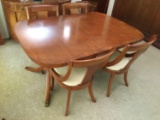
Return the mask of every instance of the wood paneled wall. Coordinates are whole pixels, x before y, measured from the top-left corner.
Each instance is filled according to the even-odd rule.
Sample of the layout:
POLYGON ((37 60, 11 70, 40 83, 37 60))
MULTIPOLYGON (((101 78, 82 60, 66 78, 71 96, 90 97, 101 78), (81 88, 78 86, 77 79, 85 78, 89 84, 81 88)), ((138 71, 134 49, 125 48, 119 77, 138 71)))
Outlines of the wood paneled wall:
MULTIPOLYGON (((153 34, 158 34, 160 38, 160 0, 115 0, 115 3, 113 11, 112 16, 117 18, 137 28, 143 32, 146 36, 146 37, 150 37, 153 34)), ((160 39, 154 43, 159 49, 160 47, 160 39)))

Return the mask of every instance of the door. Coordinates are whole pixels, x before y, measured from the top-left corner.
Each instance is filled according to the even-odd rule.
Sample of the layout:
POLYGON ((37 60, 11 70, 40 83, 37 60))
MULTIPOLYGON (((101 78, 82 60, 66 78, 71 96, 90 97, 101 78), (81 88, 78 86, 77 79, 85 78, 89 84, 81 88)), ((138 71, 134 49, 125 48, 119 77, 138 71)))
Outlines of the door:
POLYGON ((97 11, 102 13, 106 13, 108 8, 109 0, 98 0, 97 7, 97 11))

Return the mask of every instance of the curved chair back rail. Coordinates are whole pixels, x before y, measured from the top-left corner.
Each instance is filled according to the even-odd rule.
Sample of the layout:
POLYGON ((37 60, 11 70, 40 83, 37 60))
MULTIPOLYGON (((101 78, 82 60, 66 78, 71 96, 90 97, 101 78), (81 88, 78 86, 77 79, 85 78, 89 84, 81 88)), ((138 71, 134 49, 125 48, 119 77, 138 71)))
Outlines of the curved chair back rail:
POLYGON ((148 42, 141 44, 136 45, 136 44, 129 45, 129 44, 124 47, 122 51, 117 58, 112 61, 107 63, 104 68, 101 68, 105 71, 111 73, 111 74, 108 86, 107 94, 108 98, 110 95, 110 91, 113 79, 115 75, 115 74, 119 74, 124 73, 124 81, 126 86, 128 86, 127 78, 127 74, 130 67, 133 62, 143 53, 144 53, 153 42, 156 41, 157 37, 157 35, 153 35, 148 42))
MULTIPOLYGON (((135 44, 131 45, 129 45, 129 44, 125 46, 120 54, 114 61, 110 62, 109 61, 105 67, 109 67, 115 65, 125 58, 129 58, 130 59, 128 63, 127 63, 123 69, 125 70, 129 68, 132 63, 144 52, 146 51, 151 44, 155 41, 156 41, 157 37, 157 35, 153 35, 147 43, 140 44, 136 45, 135 44)), ((121 68, 120 71, 123 71, 121 68)))
POLYGON ((109 58, 114 51, 114 49, 111 50, 105 54, 104 55, 92 58, 80 60, 74 60, 69 62, 68 65, 60 68, 54 68, 50 69, 50 73, 51 75, 60 86, 68 90, 68 96, 67 100, 66 109, 65 115, 68 115, 69 104, 71 91, 83 89, 83 88, 88 87, 89 93, 92 101, 94 102, 96 101, 93 94, 92 90, 92 86, 93 76, 95 73, 101 66, 104 62, 108 61, 109 58))
POLYGON ((62 5, 62 9, 63 15, 70 14, 78 14, 87 13, 88 11, 88 2, 79 2, 75 3, 66 3, 62 5))
POLYGON ((75 3, 87 3, 88 4, 87 7, 87 12, 92 12, 96 11, 96 5, 94 5, 87 1, 78 1, 75 3))
POLYGON ((58 5, 31 5, 33 6, 29 6, 25 7, 25 8, 27 15, 27 19, 32 19, 41 18, 45 18, 51 16, 59 16, 59 9, 58 5))

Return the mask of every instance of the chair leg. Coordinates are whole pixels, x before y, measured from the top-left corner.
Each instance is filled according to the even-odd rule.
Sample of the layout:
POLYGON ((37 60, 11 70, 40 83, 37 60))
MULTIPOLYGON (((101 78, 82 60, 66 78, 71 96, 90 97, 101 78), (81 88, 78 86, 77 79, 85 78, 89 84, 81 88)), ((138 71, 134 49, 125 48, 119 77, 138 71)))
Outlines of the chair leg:
POLYGON ((50 77, 50 73, 51 72, 47 71, 46 83, 46 87, 45 100, 45 107, 48 107, 49 106, 50 92, 50 80, 51 82, 50 77))
POLYGON ((124 74, 124 81, 126 86, 128 86, 127 76, 128 72, 127 70, 124 74))
POLYGON ((92 102, 96 102, 96 100, 93 94, 92 85, 92 80, 88 87, 89 94, 91 98, 92 102))
POLYGON ((68 90, 67 100, 66 109, 65 116, 68 116, 69 110, 70 98, 71 94, 71 90, 68 90))
POLYGON ((27 70, 33 72, 41 72, 43 74, 46 72, 42 69, 44 68, 40 66, 38 68, 26 67, 24 68, 27 70))
POLYGON ((115 75, 116 74, 111 74, 110 79, 108 84, 107 97, 111 96, 110 95, 110 92, 112 84, 113 79, 115 75))

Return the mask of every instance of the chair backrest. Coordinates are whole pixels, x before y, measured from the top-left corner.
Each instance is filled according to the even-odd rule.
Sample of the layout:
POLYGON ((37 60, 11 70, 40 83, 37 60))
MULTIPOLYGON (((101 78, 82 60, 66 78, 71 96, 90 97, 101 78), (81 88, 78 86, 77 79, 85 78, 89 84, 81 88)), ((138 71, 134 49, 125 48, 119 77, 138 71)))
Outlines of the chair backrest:
POLYGON ((44 18, 52 16, 59 16, 59 12, 58 5, 31 5, 33 6, 29 6, 25 7, 25 8, 27 15, 27 19, 33 19, 40 18, 44 18))
POLYGON ((124 68, 124 70, 129 68, 132 63, 143 53, 144 53, 153 42, 156 41, 157 37, 157 35, 153 35, 149 40, 148 42, 142 44, 134 45, 135 44, 131 45, 126 45, 120 55, 118 59, 117 57, 117 64, 118 62, 119 61, 123 59, 123 57, 131 58, 130 59, 130 60, 126 65, 124 68))
POLYGON ((73 60, 68 63, 68 69, 65 75, 64 76, 60 76, 59 73, 58 73, 53 69, 49 69, 51 70, 50 72, 56 80, 60 83, 68 79, 72 71, 72 68, 86 68, 86 72, 81 83, 81 85, 88 83, 92 78, 95 72, 100 68, 101 68, 102 65, 107 62, 109 58, 115 50, 116 49, 111 49, 113 50, 108 51, 104 54, 100 56, 96 57, 88 58, 87 59, 73 60))
POLYGON ((82 84, 84 84, 90 81, 95 73, 100 67, 101 69, 102 64, 107 62, 112 54, 115 50, 113 49, 109 51, 103 55, 93 58, 82 60, 76 60, 70 61, 70 66, 68 67, 74 67, 78 68, 76 67, 80 68, 82 67, 85 68, 83 67, 87 68, 87 69, 86 73, 81 83, 82 84))
POLYGON ((86 73, 83 79, 81 84, 84 84, 91 80, 96 71, 101 67, 104 62, 106 63, 109 59, 112 54, 115 50, 113 49, 108 52, 104 54, 104 55, 89 59, 83 60, 74 60, 70 62, 71 66, 69 67, 86 67, 87 69, 86 73))
POLYGON ((63 15, 70 14, 78 14, 87 13, 88 11, 87 6, 88 8, 88 2, 84 2, 80 3, 81 2, 77 3, 66 3, 62 5, 62 9, 63 15))
POLYGON ((87 7, 87 12, 92 12, 96 11, 96 5, 94 5, 87 1, 78 1, 75 3, 87 3, 88 4, 87 7))

